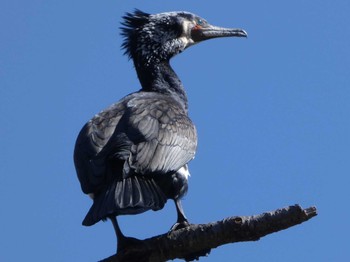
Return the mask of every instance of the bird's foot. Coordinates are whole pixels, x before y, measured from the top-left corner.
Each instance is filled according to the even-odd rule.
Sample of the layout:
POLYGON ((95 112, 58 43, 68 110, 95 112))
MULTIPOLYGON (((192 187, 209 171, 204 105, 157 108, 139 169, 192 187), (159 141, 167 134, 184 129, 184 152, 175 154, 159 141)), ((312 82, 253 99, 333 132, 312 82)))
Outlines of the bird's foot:
POLYGON ((143 243, 143 241, 135 238, 129 237, 124 237, 120 239, 118 239, 117 248, 117 252, 124 250, 131 246, 134 246, 139 245, 143 243))
MULTIPOLYGON (((206 256, 210 253, 211 249, 206 249, 196 252, 190 253, 184 257, 185 261, 190 261, 199 260, 200 257, 206 256)), ((184 220, 177 221, 171 228, 168 233, 169 235, 173 232, 180 229, 185 228, 190 226, 190 224, 187 219, 182 219, 184 220)))
POLYGON ((189 227, 190 225, 188 221, 189 220, 182 220, 184 221, 179 221, 177 222, 171 227, 170 232, 184 228, 189 227))

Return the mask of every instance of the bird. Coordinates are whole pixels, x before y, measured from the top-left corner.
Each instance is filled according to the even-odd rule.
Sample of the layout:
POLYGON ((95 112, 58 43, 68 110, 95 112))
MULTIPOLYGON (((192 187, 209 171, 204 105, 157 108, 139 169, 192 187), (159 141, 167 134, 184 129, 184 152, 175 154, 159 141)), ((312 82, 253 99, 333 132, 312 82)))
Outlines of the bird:
POLYGON ((190 175, 188 164, 195 156, 197 145, 197 131, 188 114, 188 99, 182 83, 170 64, 170 59, 191 46, 209 39, 221 37, 248 37, 245 30, 237 28, 224 28, 211 25, 204 19, 190 12, 179 11, 150 14, 136 9, 122 16, 121 33, 123 39, 122 48, 124 52, 133 63, 141 86, 140 90, 131 93, 97 114, 83 126, 76 140, 74 151, 74 163, 82 191, 93 199, 93 203, 82 223, 86 226, 91 226, 100 221, 111 220, 117 239, 117 250, 124 249, 133 238, 125 236, 122 232, 117 221, 117 216, 139 214, 149 210, 157 211, 163 208, 167 200, 174 200, 178 220, 169 230, 176 230, 190 225, 182 207, 181 200, 188 190, 188 180, 190 175))

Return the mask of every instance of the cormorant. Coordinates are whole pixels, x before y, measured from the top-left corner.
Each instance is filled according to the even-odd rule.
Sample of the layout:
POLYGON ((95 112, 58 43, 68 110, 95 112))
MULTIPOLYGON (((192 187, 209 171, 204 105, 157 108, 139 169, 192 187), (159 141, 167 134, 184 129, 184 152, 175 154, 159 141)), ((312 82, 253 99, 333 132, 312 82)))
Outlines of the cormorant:
POLYGON ((141 90, 130 94, 93 117, 80 131, 75 145, 74 160, 77 174, 81 184, 82 191, 92 197, 93 203, 84 220, 82 225, 89 226, 108 218, 112 221, 117 237, 119 250, 130 238, 123 236, 115 216, 140 213, 150 210, 161 210, 168 199, 176 201, 177 221, 172 229, 188 226, 188 221, 182 208, 180 200, 187 191, 189 173, 187 164, 194 158, 197 145, 197 136, 195 127, 188 116, 188 103, 186 93, 180 80, 169 64, 170 59, 190 46, 208 39, 220 37, 248 37, 243 29, 231 29, 212 26, 205 19, 188 12, 168 12, 157 14, 148 14, 136 9, 133 13, 126 13, 121 29, 124 40, 122 47, 133 62, 141 85, 141 90))

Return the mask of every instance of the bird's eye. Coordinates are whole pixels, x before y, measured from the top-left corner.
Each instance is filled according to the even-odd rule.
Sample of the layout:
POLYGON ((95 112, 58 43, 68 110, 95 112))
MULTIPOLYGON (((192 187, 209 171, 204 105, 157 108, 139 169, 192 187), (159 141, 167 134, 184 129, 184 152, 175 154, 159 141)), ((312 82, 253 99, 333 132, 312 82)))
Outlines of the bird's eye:
POLYGON ((199 18, 198 20, 197 18, 197 25, 203 25, 204 23, 204 21, 203 20, 199 18))

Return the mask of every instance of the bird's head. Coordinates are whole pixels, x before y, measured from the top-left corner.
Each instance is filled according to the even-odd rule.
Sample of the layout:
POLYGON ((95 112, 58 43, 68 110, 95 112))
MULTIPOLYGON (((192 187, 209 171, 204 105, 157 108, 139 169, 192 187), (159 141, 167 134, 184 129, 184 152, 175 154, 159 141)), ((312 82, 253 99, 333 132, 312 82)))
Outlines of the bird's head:
POLYGON ((151 15, 138 10, 136 10, 132 13, 128 13, 123 17, 122 28, 122 33, 124 40, 122 47, 125 49, 125 53, 136 63, 144 66, 148 66, 152 64, 156 64, 162 61, 167 61, 172 57, 190 46, 205 40, 220 37, 247 37, 247 33, 243 29, 215 27, 211 25, 204 19, 194 14, 187 12, 168 12, 151 15))

